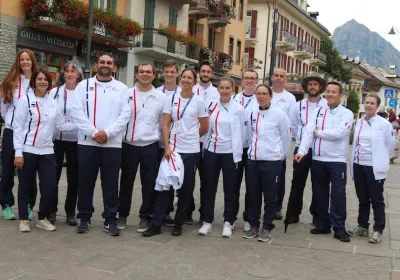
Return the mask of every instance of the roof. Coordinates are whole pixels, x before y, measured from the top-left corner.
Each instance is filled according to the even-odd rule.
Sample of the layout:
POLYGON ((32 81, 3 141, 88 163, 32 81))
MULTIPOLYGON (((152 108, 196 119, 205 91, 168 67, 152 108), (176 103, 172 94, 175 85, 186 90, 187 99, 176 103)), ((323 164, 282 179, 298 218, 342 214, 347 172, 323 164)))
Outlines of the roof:
POLYGON ((287 0, 288 3, 294 7, 304 15, 310 20, 312 21, 323 30, 327 33, 328 36, 331 36, 331 34, 329 30, 319 22, 311 17, 305 10, 301 9, 302 8, 289 0, 287 0))
POLYGON ((384 76, 391 75, 386 70, 378 67, 372 66, 366 63, 361 63, 360 66, 361 69, 365 71, 370 75, 379 80, 383 85, 388 86, 394 87, 398 89, 400 89, 400 83, 394 82, 393 82, 384 76))

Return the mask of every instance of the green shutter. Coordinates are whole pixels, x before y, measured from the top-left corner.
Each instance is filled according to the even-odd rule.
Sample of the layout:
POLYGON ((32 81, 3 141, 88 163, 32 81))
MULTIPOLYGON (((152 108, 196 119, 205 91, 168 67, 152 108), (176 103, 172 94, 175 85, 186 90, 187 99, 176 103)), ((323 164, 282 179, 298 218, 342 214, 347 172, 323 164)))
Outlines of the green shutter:
POLYGON ((171 25, 177 27, 178 11, 176 8, 172 8, 172 6, 169 11, 169 25, 171 25))
MULTIPOLYGON (((98 0, 88 0, 90 1, 94 1, 94 8, 98 8, 98 0)), ((90 2, 89 3, 90 5, 90 2)))
MULTIPOLYGON (((146 0, 145 3, 144 26, 143 24, 144 28, 149 29, 153 29, 154 27, 155 6, 155 0, 146 0)), ((143 47, 153 47, 153 31, 151 30, 144 30, 143 35, 143 47)))
POLYGON ((110 11, 116 14, 117 12, 117 0, 110 0, 110 4, 109 8, 110 6, 110 11))

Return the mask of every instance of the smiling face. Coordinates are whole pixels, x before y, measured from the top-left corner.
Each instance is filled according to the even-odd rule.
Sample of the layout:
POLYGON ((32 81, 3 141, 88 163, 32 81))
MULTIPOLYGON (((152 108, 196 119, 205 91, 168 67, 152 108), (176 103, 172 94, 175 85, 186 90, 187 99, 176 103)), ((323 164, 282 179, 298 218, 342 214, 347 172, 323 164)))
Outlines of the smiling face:
POLYGON ((98 62, 95 65, 99 75, 103 77, 111 77, 114 70, 115 70, 115 66, 113 58, 107 55, 103 55, 98 58, 98 62))
POLYGON ((41 72, 40 71, 35 80, 35 90, 36 90, 41 93, 43 93, 47 91, 49 86, 49 82, 45 74, 41 72))
POLYGON ((170 67, 165 67, 163 71, 163 75, 165 79, 165 83, 176 83, 176 82, 178 75, 178 71, 177 71, 175 66, 168 66, 170 67))
POLYGON ((151 85, 151 84, 155 77, 155 74, 153 68, 150 64, 146 65, 139 65, 138 68, 136 75, 136 80, 137 78, 138 82, 140 85, 145 87, 151 85))
POLYGON ((211 79, 213 75, 213 71, 211 67, 208 65, 202 65, 199 71, 199 78, 201 82, 206 83, 210 82, 211 79))
POLYGON ((343 94, 341 93, 340 92, 340 87, 337 85, 333 84, 329 84, 326 89, 325 97, 326 97, 327 102, 330 107, 335 107, 340 104, 343 94))
POLYGON ((26 52, 22 52, 20 56, 20 64, 21 72, 24 73, 31 72, 32 70, 32 62, 30 57, 28 53, 26 52))
POLYGON ((243 73, 242 81, 242 85, 245 91, 251 91, 254 93, 258 81, 257 74, 258 73, 247 71, 243 73))
POLYGON ((65 80, 67 84, 73 83, 77 84, 77 82, 79 77, 79 73, 70 65, 65 69, 64 74, 65 80))
POLYGON ((231 82, 227 80, 223 80, 219 82, 218 87, 218 91, 220 95, 220 99, 222 103, 228 103, 233 93, 233 87, 231 82))
POLYGON ((270 104, 272 97, 268 88, 264 86, 259 86, 256 91, 256 95, 257 101, 260 107, 268 107, 270 104))
POLYGON ((195 83, 195 78, 192 72, 193 71, 187 70, 185 71, 183 71, 181 77, 181 82, 182 90, 189 90, 191 91, 195 83))
POLYGON ((375 115, 379 107, 379 105, 376 98, 375 97, 367 96, 365 99, 364 104, 364 108, 365 114, 369 117, 371 117, 375 115))

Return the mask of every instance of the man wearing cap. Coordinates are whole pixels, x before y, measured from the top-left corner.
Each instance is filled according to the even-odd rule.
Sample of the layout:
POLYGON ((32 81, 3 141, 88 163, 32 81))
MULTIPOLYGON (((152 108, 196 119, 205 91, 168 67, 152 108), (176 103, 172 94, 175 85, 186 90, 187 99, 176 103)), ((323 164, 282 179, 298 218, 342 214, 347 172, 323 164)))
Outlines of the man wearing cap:
MULTIPOLYGON (((315 74, 312 74, 302 80, 302 86, 303 90, 308 96, 302 100, 297 102, 295 106, 291 108, 290 117, 293 129, 293 133, 296 137, 296 147, 293 154, 297 154, 307 123, 309 122, 310 116, 315 109, 327 105, 327 101, 320 95, 326 90, 326 81, 315 74)), ((293 161, 293 176, 291 190, 287 208, 285 224, 299 223, 299 217, 302 211, 303 205, 303 195, 309 171, 311 169, 312 157, 312 148, 309 148, 308 152, 300 162, 293 161)), ((316 216, 314 196, 314 191, 313 194, 310 209, 311 214, 313 217, 313 224, 316 220, 316 216)), ((312 189, 313 191, 314 186, 313 184, 312 189)))

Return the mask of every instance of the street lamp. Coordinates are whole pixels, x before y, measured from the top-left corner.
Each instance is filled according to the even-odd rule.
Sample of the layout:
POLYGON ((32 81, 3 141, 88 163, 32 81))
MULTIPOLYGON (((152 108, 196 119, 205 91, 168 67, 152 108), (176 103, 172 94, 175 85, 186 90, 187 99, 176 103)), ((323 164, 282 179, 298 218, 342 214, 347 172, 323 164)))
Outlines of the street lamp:
POLYGON ((90 64, 91 52, 91 45, 93 29, 93 24, 94 4, 94 0, 89 0, 89 13, 88 32, 87 42, 86 61, 86 65, 84 71, 84 75, 85 79, 86 79, 90 78, 91 62, 90 64))
POLYGON ((389 33, 387 34, 392 35, 396 35, 397 33, 396 34, 396 30, 399 34, 400 32, 397 28, 396 29, 393 25, 389 33))

